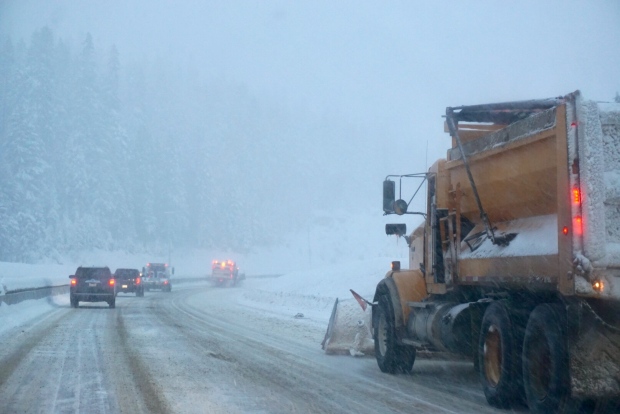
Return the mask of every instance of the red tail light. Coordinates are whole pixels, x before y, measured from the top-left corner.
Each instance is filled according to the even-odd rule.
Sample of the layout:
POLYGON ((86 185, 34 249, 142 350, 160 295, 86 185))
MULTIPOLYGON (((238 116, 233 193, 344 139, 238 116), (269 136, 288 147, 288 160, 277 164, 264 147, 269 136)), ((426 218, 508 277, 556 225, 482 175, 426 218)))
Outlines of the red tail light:
POLYGON ((580 216, 576 216, 574 219, 574 224, 573 228, 575 233, 576 234, 580 236, 583 234, 583 228, 582 217, 580 216))
POLYGON ((109 281, 109 285, 112 286, 116 285, 115 284, 115 279, 110 279, 109 281))
POLYGON ((77 285, 77 279, 73 278, 72 278, 70 283, 71 285, 72 286, 73 286, 77 285))
POLYGON ((165 279, 164 284, 167 285, 168 283, 167 279, 166 281, 165 279))
POLYGON ((141 281, 140 277, 137 277, 136 280, 136 285, 138 285, 142 282, 141 281))

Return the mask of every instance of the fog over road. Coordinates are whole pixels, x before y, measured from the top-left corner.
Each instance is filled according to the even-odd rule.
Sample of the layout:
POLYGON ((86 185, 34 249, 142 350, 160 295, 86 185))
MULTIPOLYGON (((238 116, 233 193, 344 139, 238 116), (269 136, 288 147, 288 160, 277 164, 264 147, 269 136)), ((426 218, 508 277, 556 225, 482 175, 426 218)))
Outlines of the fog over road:
POLYGON ((325 326, 309 319, 294 319, 254 309, 237 301, 248 287, 216 288, 204 284, 190 287, 176 286, 172 293, 148 292, 144 298, 118 295, 115 309, 109 309, 105 303, 81 304, 79 309, 71 309, 68 304, 60 306, 36 321, 5 332, 0 338, 0 413, 68 413, 72 412, 105 413, 285 413, 356 412, 483 413, 497 412, 487 405, 471 363, 417 360, 412 375, 387 375, 380 372, 374 359, 325 355, 320 348, 325 326))

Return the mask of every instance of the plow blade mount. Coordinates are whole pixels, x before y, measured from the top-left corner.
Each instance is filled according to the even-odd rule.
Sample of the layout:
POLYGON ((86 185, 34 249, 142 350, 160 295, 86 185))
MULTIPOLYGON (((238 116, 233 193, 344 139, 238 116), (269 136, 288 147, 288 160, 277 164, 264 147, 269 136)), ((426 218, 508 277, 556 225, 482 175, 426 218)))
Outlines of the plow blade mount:
POLYGON ((336 299, 329 322, 326 333, 321 345, 326 354, 349 354, 355 356, 374 355, 374 345, 370 331, 371 323, 371 309, 364 311, 355 299, 341 300, 336 299))

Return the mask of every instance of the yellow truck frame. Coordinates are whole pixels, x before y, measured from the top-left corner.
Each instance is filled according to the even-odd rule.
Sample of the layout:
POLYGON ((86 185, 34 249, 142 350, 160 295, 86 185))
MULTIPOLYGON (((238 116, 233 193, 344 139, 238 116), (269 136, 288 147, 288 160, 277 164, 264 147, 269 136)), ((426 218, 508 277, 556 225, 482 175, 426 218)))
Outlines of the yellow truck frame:
MULTIPOLYGON (((382 372, 411 371, 418 349, 456 353, 471 358, 479 374, 486 399, 492 406, 505 408, 523 399, 534 413, 558 412, 582 400, 604 400, 620 397, 620 105, 600 104, 585 100, 578 92, 552 99, 454 107, 446 109, 445 131, 451 134, 452 144, 445 159, 437 160, 426 173, 397 177, 422 177, 427 186, 425 221, 406 237, 410 248, 410 269, 401 269, 398 261, 377 286, 373 302, 372 320, 376 359, 382 372)), ((408 214, 409 201, 395 200, 395 183, 389 175, 384 182, 384 214, 408 214)), ((386 233, 405 236, 404 225, 386 225, 386 233)))

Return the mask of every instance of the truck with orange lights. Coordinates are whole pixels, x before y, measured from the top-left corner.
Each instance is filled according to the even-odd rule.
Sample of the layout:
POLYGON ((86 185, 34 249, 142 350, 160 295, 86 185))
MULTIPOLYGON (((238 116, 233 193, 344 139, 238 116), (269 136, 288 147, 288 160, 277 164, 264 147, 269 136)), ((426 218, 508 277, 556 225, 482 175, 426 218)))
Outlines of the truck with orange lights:
POLYGON ((245 273, 239 273, 239 269, 235 261, 231 260, 212 260, 212 271, 209 279, 214 285, 219 286, 230 285, 235 286, 241 280, 245 279, 245 273))
POLYGON ((153 290, 159 290, 167 292, 171 292, 172 285, 171 280, 173 274, 174 276, 174 267, 172 267, 167 263, 147 263, 147 265, 142 268, 142 279, 143 287, 146 291, 153 290))
POLYGON ((533 413, 564 412, 585 402, 605 406, 620 397, 620 104, 587 101, 578 91, 559 98, 454 107, 446 109, 444 128, 453 141, 445 159, 438 160, 424 173, 388 176, 383 183, 383 214, 418 214, 424 221, 408 235, 405 224, 386 224, 386 233, 405 237, 409 247, 409 269, 395 262, 376 288, 372 303, 372 327, 376 360, 382 372, 412 371, 417 350, 457 353, 473 362, 489 405, 505 408, 524 400, 533 413), (421 211, 410 211, 414 197, 407 201, 398 196, 406 180, 420 180, 413 186, 423 198, 421 211))

